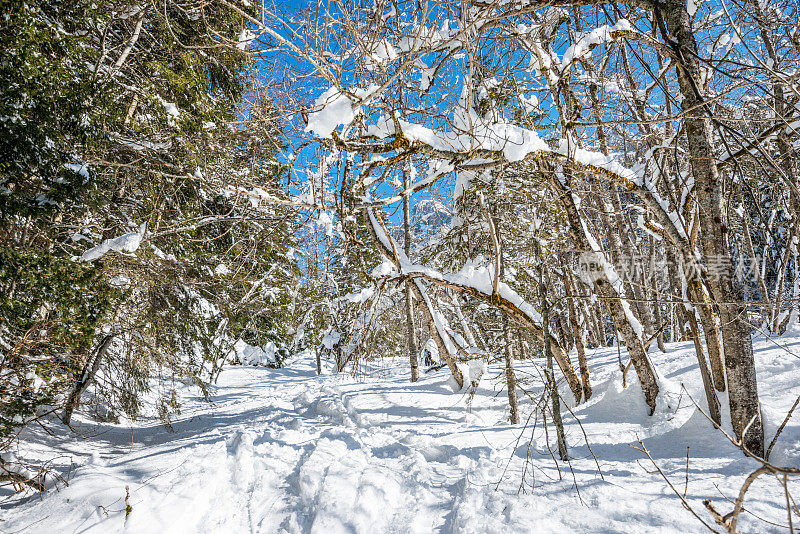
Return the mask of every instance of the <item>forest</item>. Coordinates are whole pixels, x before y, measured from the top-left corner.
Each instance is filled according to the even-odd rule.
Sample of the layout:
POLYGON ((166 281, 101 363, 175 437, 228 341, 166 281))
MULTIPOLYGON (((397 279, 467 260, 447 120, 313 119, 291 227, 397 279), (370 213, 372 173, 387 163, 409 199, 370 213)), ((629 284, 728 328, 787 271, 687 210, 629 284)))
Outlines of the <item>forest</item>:
POLYGON ((721 532, 793 532, 800 517, 800 262, 800 3, 792 0, 0 0, 0 532, 721 532))

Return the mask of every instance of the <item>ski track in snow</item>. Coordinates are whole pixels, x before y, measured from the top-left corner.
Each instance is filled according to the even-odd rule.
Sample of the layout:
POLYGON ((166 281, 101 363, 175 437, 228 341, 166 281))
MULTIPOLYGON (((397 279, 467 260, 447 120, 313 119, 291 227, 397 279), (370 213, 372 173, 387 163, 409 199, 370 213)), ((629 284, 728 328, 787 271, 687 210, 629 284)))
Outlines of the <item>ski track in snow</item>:
MULTIPOLYGON (((506 396, 499 366, 491 365, 473 399, 448 389, 445 371, 427 374, 416 384, 409 383, 400 362, 369 365, 365 377, 316 375, 309 360, 281 370, 237 366, 224 370, 208 404, 189 389, 184 390, 183 411, 169 432, 154 422, 123 425, 98 424, 82 418, 77 425, 93 439, 52 437, 32 428, 20 450, 29 460, 59 452, 62 471, 73 464, 69 486, 47 493, 43 499, 0 494, 0 532, 65 533, 312 533, 433 532, 472 533, 501 532, 700 532, 704 528, 685 509, 643 456, 628 445, 641 438, 677 488, 685 488, 686 446, 691 446, 687 498, 703 518, 713 523, 700 502, 709 497, 721 511, 731 508, 719 492, 731 497, 754 466, 713 430, 680 388, 682 382, 698 402, 702 395, 691 343, 669 345, 669 353, 651 352, 662 389, 656 414, 649 418, 633 370, 628 374, 629 388, 621 388, 616 348, 590 351, 594 394, 589 402, 575 409, 605 475, 601 479, 578 423, 564 410, 572 466, 561 465, 560 478, 539 426, 532 440, 531 431, 507 424, 506 396), (125 518, 125 486, 130 487, 132 513, 125 518), (521 487, 523 468, 529 474, 521 487)), ((778 341, 786 350, 760 337, 755 344, 768 441, 798 393, 800 339, 784 337, 778 341)), ((745 506, 750 512, 780 523, 785 519, 781 487, 765 478, 754 484, 745 506)), ((800 422, 789 423, 772 457, 776 463, 800 464, 800 422)), ((531 378, 527 387, 537 397, 539 369, 529 361, 516 363, 519 378, 531 378)), ((742 515, 743 532, 782 530, 742 515)), ((523 422, 533 407, 525 395, 520 395, 523 422)))

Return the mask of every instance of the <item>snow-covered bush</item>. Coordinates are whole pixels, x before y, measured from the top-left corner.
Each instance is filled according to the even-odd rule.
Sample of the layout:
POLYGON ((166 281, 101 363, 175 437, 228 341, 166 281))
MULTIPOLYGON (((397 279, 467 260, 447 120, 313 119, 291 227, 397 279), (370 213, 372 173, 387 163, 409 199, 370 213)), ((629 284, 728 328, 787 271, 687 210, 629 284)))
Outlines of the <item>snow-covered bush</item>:
POLYGON ((255 346, 247 343, 240 339, 236 341, 228 356, 228 362, 234 364, 280 368, 284 366, 291 354, 289 349, 284 345, 277 345, 272 341, 267 342, 264 346, 255 346))

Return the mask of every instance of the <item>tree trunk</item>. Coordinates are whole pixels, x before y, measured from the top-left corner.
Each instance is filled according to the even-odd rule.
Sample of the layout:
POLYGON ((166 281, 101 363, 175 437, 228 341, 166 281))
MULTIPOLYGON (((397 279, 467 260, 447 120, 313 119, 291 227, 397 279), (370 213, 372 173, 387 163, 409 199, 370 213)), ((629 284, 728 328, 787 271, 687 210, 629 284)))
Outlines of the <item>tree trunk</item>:
POLYGON ((692 330, 695 349, 708 406, 710 417, 715 424, 721 425, 721 417, 719 409, 719 403, 706 362, 702 346, 698 324, 695 315, 694 308, 686 309, 686 314, 692 330))
POLYGON ((510 334, 507 316, 503 315, 503 334, 505 345, 505 371, 510 413, 510 420, 511 424, 519 424, 520 421, 518 409, 518 402, 516 388, 516 379, 513 364, 513 359, 512 338, 510 334))
POLYGON ((418 300, 422 303, 421 308, 423 315, 428 326, 429 332, 436 345, 441 358, 444 359, 446 364, 459 388, 463 387, 464 381, 463 376, 457 365, 455 358, 455 354, 451 353, 443 336, 449 335, 445 332, 440 332, 437 325, 431 309, 419 281, 409 279, 407 283, 418 300))
MULTIPOLYGON (((765 312, 765 316, 768 315, 772 307, 770 303, 770 295, 760 268, 754 269, 754 273, 759 289, 761 297, 761 303, 765 312)), ((748 256, 754 263, 757 257, 753 243, 749 221, 749 217, 742 217, 744 226, 743 231, 747 248, 748 256)))
POLYGON ((579 321, 574 300, 574 293, 571 279, 571 275, 565 268, 563 278, 565 289, 565 295, 567 300, 569 319, 575 341, 576 352, 577 352, 583 390, 583 402, 589 400, 592 394, 588 365, 583 340, 583 331, 579 321))
POLYGON ((716 389, 721 392, 726 391, 725 374, 725 369, 723 357, 723 341, 719 314, 714 310, 709 293, 698 278, 687 280, 688 297, 696 308, 703 328, 713 378, 716 389))
POLYGON ((541 255, 541 250, 537 240, 536 245, 536 251, 539 258, 539 287, 542 310, 542 326, 544 334, 543 348, 546 361, 546 368, 545 372, 547 384, 547 388, 551 397, 551 405, 553 420, 556 430, 559 456, 562 461, 568 461, 566 440, 560 410, 560 406, 558 390, 553 371, 553 359, 552 355, 549 331, 550 305, 547 299, 547 290, 544 279, 543 259, 541 255))
MULTIPOLYGON (((781 315, 785 282, 785 277, 792 254, 792 245, 796 231, 796 226, 793 226, 789 233, 787 242, 781 262, 778 268, 778 276, 776 281, 774 302, 770 330, 775 334, 780 335, 781 327, 781 315)), ((794 273, 796 278, 798 273, 794 273)))
MULTIPOLYGON (((417 355, 418 351, 414 321, 414 307, 411 289, 407 283, 405 290, 405 308, 407 327, 407 339, 411 372, 411 381, 416 382, 419 377, 418 360, 417 355)), ((410 258, 411 252, 410 200, 407 193, 403 198, 404 240, 404 251, 407 258, 410 258)), ((404 189, 407 191, 410 187, 408 174, 404 169, 403 174, 404 189)))
MULTIPOLYGON (((640 331, 634 328, 635 319, 628 303, 614 286, 603 268, 599 271, 598 276, 593 282, 594 290, 606 304, 616 327, 622 337, 640 382, 651 416, 655 411, 657 394, 659 390, 652 367, 646 353, 640 331)), ((573 197, 557 179, 551 182, 558 188, 567 219, 570 226, 572 235, 579 248, 586 251, 592 250, 573 197)), ((595 253, 602 256, 602 252, 595 253)), ((564 173, 569 174, 565 168, 564 173)), ((642 325, 637 325, 640 330, 642 325)))
POLYGON ((673 325, 673 334, 670 341, 682 341, 690 338, 686 334, 687 320, 683 303, 684 300, 681 289, 682 285, 678 270, 677 261, 677 257, 668 245, 665 250, 669 280, 669 284, 672 290, 670 296, 671 303, 670 307, 674 312, 676 325, 673 325), (677 330, 678 336, 674 335, 677 330), (680 303, 675 304, 676 301, 680 303))
POLYGON ((733 265, 723 259, 730 258, 729 230, 725 220, 725 199, 722 180, 717 165, 710 111, 702 93, 699 56, 698 49, 686 3, 681 0, 668 0, 663 6, 666 28, 672 38, 664 36, 675 50, 680 62, 676 69, 679 89, 683 98, 681 105, 683 109, 688 151, 694 181, 700 221, 702 249, 707 262, 712 259, 719 264, 718 277, 709 277, 709 286, 713 298, 718 300, 732 425, 737 437, 753 454, 764 455, 764 438, 753 352, 742 287, 736 281, 733 265))
POLYGON ((75 384, 68 398, 62 417, 62 421, 65 425, 69 425, 74 410, 80 402, 80 398, 95 376, 106 353, 116 334, 108 334, 104 338, 98 348, 94 357, 91 362, 87 361, 82 370, 79 379, 75 384))
POLYGON ((606 280, 598 280, 594 289, 606 300, 613 321, 622 338, 640 382, 647 404, 650 408, 650 416, 655 412, 656 402, 659 389, 656 381, 654 372, 645 351, 641 337, 634 329, 624 310, 624 305, 614 290, 606 280))
POLYGON ((411 381, 415 382, 419 379, 418 359, 417 355, 418 351, 415 326, 414 325, 414 311, 412 291, 408 284, 405 289, 405 307, 407 326, 407 339, 411 372, 411 381))
POLYGON ((590 340, 593 344, 595 348, 601 348, 607 345, 603 318, 602 314, 597 307, 592 306, 587 302, 583 307, 589 328, 590 340))
POLYGON ((654 326, 657 330, 656 336, 657 346, 661 352, 666 352, 666 348, 664 342, 665 320, 662 313, 657 274, 657 268, 655 260, 656 252, 656 239, 651 235, 649 241, 649 278, 650 282, 649 286, 653 296, 653 314, 654 326))

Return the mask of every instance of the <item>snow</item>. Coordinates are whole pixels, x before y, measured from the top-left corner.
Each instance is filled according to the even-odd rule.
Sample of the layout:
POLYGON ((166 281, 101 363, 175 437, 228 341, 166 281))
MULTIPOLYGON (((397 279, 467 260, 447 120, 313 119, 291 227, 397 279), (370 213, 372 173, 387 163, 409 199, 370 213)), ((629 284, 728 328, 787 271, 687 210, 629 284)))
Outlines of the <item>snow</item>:
POLYGON ((274 366, 276 363, 277 348, 272 340, 268 342, 262 347, 251 345, 240 339, 238 339, 228 354, 228 361, 245 365, 256 366, 274 366))
POLYGON ((623 178, 633 181, 637 180, 636 174, 631 170, 625 167, 617 161, 612 156, 607 156, 599 152, 588 151, 577 146, 575 142, 567 138, 559 139, 558 153, 569 157, 578 163, 589 166, 601 168, 618 175, 623 178))
POLYGON ((524 107, 527 113, 531 113, 539 111, 539 103, 538 99, 536 95, 532 95, 528 96, 520 94, 519 98, 524 107))
POLYGON ((0 452, 0 474, 18 475, 28 480, 35 480, 37 473, 26 467, 17 457, 12 451, 6 451, 4 452, 0 452))
POLYGON ((133 150, 140 151, 150 150, 157 151, 162 151, 170 149, 172 146, 172 140, 158 141, 143 139, 133 139, 114 133, 109 134, 109 138, 133 150))
MULTIPOLYGON (((491 121, 480 118, 472 110, 469 117, 454 117, 454 128, 447 130, 437 130, 424 125, 401 119, 393 119, 381 113, 366 128, 366 135, 384 138, 395 135, 400 135, 411 143, 418 142, 440 151, 449 152, 469 152, 480 149, 498 152, 509 162, 521 161, 530 154, 539 151, 544 152, 549 151, 548 145, 536 132, 501 120, 491 121), (396 125, 401 129, 396 132, 396 125)), ((334 89, 330 89, 320 97, 315 105, 320 111, 310 115, 307 130, 315 133, 321 137, 328 137, 337 126, 352 122, 351 110, 344 105, 344 100, 349 101, 334 89)), ((472 157, 469 162, 477 164, 488 160, 472 157)), ((452 162, 444 162, 450 166, 448 172, 453 169, 452 162)), ((371 87, 367 92, 371 95, 376 89, 371 87)))
POLYGON ((340 332, 336 331, 331 331, 324 336, 322 341, 322 345, 329 350, 333 349, 334 347, 338 345, 342 337, 340 332))
POLYGON ((574 44, 569 47, 564 54, 562 61, 562 65, 568 65, 584 56, 599 44, 611 41, 617 32, 632 31, 632 27, 629 21, 625 19, 621 19, 613 26, 605 25, 594 29, 581 35, 574 44))
MULTIPOLYGON (((571 408, 583 426, 563 410, 572 467, 560 463, 560 474, 547 450, 543 428, 508 424, 502 364, 473 361, 464 374, 480 384, 455 394, 448 386, 447 369, 423 374, 417 383, 409 383, 406 360, 376 360, 361 368, 360 378, 333 374, 331 362, 323 361, 323 374, 317 377, 311 353, 285 369, 239 366, 224 369, 208 403, 188 386, 181 390, 182 414, 173 421, 173 433, 148 420, 122 425, 93 423, 78 413, 75 427, 90 440, 79 439, 54 426, 56 437, 35 426, 26 431, 21 454, 3 457, 18 463, 59 454, 55 466, 70 477, 68 486, 24 498, 5 494, 2 528, 5 532, 54 533, 210 533, 251 532, 324 533, 437 532, 460 533, 548 532, 701 532, 703 526, 686 510, 642 454, 629 446, 641 438, 663 471, 683 493, 688 462, 687 500, 704 519, 711 520, 700 501, 707 499, 726 512, 745 477, 756 467, 711 427, 689 398, 703 399, 692 343, 668 344, 668 353, 650 353, 659 375, 658 411, 650 418, 633 372, 627 388, 622 388, 615 347, 587 351, 595 393, 588 403, 571 408), (126 519, 124 497, 128 486, 132 511, 126 519), (593 452, 583 443, 585 430, 593 452)), ((768 441, 797 395, 800 337, 769 339, 758 337, 754 344, 768 441)), ((740 525, 742 532, 784 532, 780 528, 754 519, 756 515, 778 523, 785 522, 782 487, 765 476, 749 491, 740 525)), ((771 457, 777 464, 796 465, 800 459, 800 421, 790 420, 771 457)), ((539 360, 521 360, 515 364, 534 400, 542 393, 539 360)), ((532 412, 531 400, 520 395, 522 422, 532 412)), ((797 492, 799 482, 790 480, 790 491, 797 492)))
POLYGON ((172 121, 180 117, 180 111, 175 103, 168 102, 162 101, 163 107, 164 105, 165 110, 172 121))
POLYGON ((420 91, 425 92, 430 88, 434 78, 436 68, 426 66, 420 70, 420 76, 419 87, 420 91))
POLYGON ((81 262, 89 262, 100 258, 110 251, 134 253, 138 249, 145 234, 146 230, 146 223, 143 223, 137 231, 128 233, 118 237, 104 240, 101 244, 94 247, 84 252, 77 260, 81 262))
POLYGON ((243 51, 247 49, 250 44, 257 36, 249 27, 243 28, 238 37, 238 41, 236 46, 238 49, 243 51))
MULTIPOLYGON (((419 141, 430 146, 435 149, 446 151, 467 151, 477 147, 494 151, 501 151, 506 159, 510 162, 522 161, 528 154, 537 151, 549 151, 548 145, 534 132, 509 123, 501 122, 489 122, 474 116, 469 133, 460 133, 456 131, 437 131, 422 125, 399 120, 403 136, 410 142, 419 141)), ((391 126, 390 132, 395 133, 394 128, 388 121, 383 123, 391 126)))
POLYGON ((327 211, 321 210, 318 215, 316 223, 318 227, 325 229, 326 235, 329 237, 333 236, 335 227, 334 222, 331 216, 327 211))
POLYGON ((64 167, 71 171, 76 173, 83 177, 86 180, 90 179, 89 168, 88 164, 78 163, 71 163, 69 164, 65 164, 64 167))
POLYGON ((314 108, 319 110, 309 114, 308 123, 305 131, 314 133, 320 137, 329 137, 335 128, 343 124, 349 124, 354 118, 354 113, 351 101, 335 87, 331 87, 319 96, 315 102, 314 108))
MULTIPOLYGON (((334 130, 340 125, 348 125, 355 119, 358 104, 335 87, 330 87, 317 98, 313 107, 313 111, 309 113, 308 123, 304 131, 313 133, 322 138, 329 138, 334 130)), ((373 85, 365 89, 355 89, 352 93, 358 98, 364 100, 377 90, 379 86, 373 85)))
POLYGON ((359 304, 363 303, 372 298, 375 292, 374 287, 367 287, 354 292, 347 294, 342 298, 347 301, 355 304, 359 304))
POLYGON ((398 57, 397 51, 391 43, 387 39, 382 39, 376 43, 370 48, 365 56, 368 70, 373 70, 378 67, 386 65, 398 57))
MULTIPOLYGON (((408 35, 399 39, 397 45, 397 49, 402 52, 407 52, 416 51, 425 48, 429 50, 439 50, 459 48, 462 44, 457 38, 459 31, 457 25, 458 21, 443 20, 440 28, 436 28, 426 25, 413 26, 409 27, 408 35)), ((474 24, 477 30, 484 23, 477 20, 474 24)))

